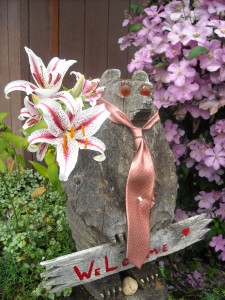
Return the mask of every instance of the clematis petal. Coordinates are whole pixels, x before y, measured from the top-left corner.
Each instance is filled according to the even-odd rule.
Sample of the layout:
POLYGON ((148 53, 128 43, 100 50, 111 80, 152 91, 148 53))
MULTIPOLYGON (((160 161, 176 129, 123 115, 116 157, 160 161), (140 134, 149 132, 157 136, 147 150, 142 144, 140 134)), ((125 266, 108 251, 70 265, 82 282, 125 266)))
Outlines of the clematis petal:
POLYGON ((15 80, 17 81, 13 81, 6 85, 4 90, 5 96, 5 97, 9 99, 9 98, 8 94, 12 92, 13 91, 24 91, 28 95, 35 91, 38 88, 35 85, 27 81, 21 80, 15 80))
POLYGON ((104 143, 100 140, 95 137, 90 137, 88 138, 84 138, 76 139, 79 144, 79 148, 82 149, 87 149, 100 152, 100 153, 104 153, 104 152, 106 148, 104 143))
POLYGON ((74 123, 76 128, 76 132, 75 139, 83 137, 87 138, 95 134, 99 129, 104 121, 108 118, 110 114, 105 108, 104 104, 102 104, 87 109, 82 111, 78 112, 74 121, 74 123))
POLYGON ((73 97, 69 92, 65 91, 60 91, 62 92, 58 92, 55 96, 54 99, 57 99, 63 102, 72 114, 76 114, 78 111, 82 110, 83 104, 82 99, 79 98, 75 99, 73 97))
POLYGON ((62 142, 57 144, 57 155, 56 159, 59 165, 60 170, 59 171, 59 179, 62 181, 66 181, 73 170, 74 169, 77 162, 79 147, 79 146, 76 140, 74 139, 68 139, 67 142, 67 152, 65 152, 65 150, 63 147, 62 142))
POLYGON ((40 88, 45 88, 48 81, 48 76, 46 68, 41 58, 40 58, 30 49, 26 47, 25 48, 25 49, 28 55, 30 66, 31 73, 35 81, 40 88))
POLYGON ((48 130, 56 137, 62 134, 62 133, 65 129, 69 131, 71 127, 71 123, 67 114, 62 108, 61 105, 54 100, 52 99, 43 99, 45 100, 41 100, 37 106, 37 108, 41 109, 43 114, 43 117, 48 126, 48 130))

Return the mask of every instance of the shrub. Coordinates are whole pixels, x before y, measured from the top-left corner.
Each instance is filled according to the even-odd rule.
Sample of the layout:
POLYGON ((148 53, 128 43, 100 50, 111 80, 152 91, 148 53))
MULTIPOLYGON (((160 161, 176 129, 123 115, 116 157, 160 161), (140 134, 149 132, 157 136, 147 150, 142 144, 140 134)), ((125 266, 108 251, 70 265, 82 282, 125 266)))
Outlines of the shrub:
MULTIPOLYGON (((21 299, 56 299, 59 295, 48 295, 48 291, 40 285, 40 273, 44 271, 43 267, 39 266, 41 261, 53 258, 73 252, 75 249, 74 242, 71 237, 65 214, 65 207, 66 195, 61 195, 50 186, 45 190, 46 181, 38 174, 29 169, 22 171, 15 171, 11 173, 4 174, 4 180, 0 180, 0 230, 1 234, 0 239, 0 298, 9 300, 21 299), (43 186, 44 193, 38 196, 37 189, 43 186), (9 198, 12 198, 17 217, 17 221, 9 198)), ((71 289, 63 291, 63 295, 70 295, 71 289)))

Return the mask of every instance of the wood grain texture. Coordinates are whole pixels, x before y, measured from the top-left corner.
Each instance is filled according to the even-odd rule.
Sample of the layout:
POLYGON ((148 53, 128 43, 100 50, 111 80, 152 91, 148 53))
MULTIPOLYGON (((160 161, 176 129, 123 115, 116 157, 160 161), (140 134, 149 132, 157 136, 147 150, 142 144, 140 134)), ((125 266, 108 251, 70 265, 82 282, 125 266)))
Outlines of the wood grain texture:
MULTIPOLYGON (((132 268, 134 266, 130 263, 124 267, 122 263, 125 258, 125 252, 126 246, 124 243, 120 243, 113 245, 109 243, 57 258, 40 263, 49 269, 40 276, 51 278, 43 284, 47 285, 55 286, 51 292, 55 292, 70 287, 86 283, 116 273, 132 268), (79 278, 74 270, 74 266, 78 267, 81 272, 90 270, 91 261, 94 261, 94 263, 90 278, 79 279, 79 278), (107 272, 106 261, 106 255, 108 260, 108 268, 117 267, 115 270, 111 270, 107 272), (99 268, 100 275, 95 275, 96 268, 99 268)), ((150 249, 153 251, 146 260, 145 263, 152 261, 160 257, 176 252, 189 246, 201 240, 208 231, 206 226, 212 221, 203 214, 192 217, 171 225, 154 233, 151 237, 150 249), (163 249, 163 245, 168 245, 163 249), (155 249, 157 249, 158 253, 157 254, 155 249)))

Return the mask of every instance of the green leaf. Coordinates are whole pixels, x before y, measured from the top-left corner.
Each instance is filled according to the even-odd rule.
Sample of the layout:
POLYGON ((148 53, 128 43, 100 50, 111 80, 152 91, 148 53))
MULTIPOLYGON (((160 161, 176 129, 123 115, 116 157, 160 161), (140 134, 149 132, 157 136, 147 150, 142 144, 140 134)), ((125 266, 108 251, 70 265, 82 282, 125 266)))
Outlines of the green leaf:
POLYGON ((4 172, 2 173, 7 173, 7 171, 8 171, 6 166, 4 162, 2 161, 4 160, 0 160, 0 171, 4 172))
POLYGON ((155 67, 157 68, 161 68, 167 65, 167 62, 160 62, 156 64, 155 67))
POLYGON ((197 47, 192 48, 187 58, 187 60, 192 60, 192 59, 197 57, 202 54, 207 53, 208 53, 208 51, 205 47, 199 46, 195 46, 197 47))
POLYGON ((0 114, 0 122, 4 121, 2 120, 9 114, 7 112, 3 112, 1 113, 0 114))
POLYGON ((135 14, 140 14, 142 11, 142 6, 138 4, 134 3, 131 3, 130 6, 131 11, 135 14))
POLYGON ((143 24, 141 23, 135 23, 137 24, 132 24, 129 28, 129 32, 138 32, 143 26, 143 24))
POLYGON ((33 166, 38 173, 45 178, 49 179, 48 174, 48 169, 44 166, 38 163, 33 161, 29 161, 33 166))
POLYGON ((61 183, 59 179, 58 170, 58 165, 55 163, 48 166, 48 176, 49 180, 55 189, 60 192, 62 191, 62 187, 61 183))
POLYGON ((36 124, 30 127, 29 127, 25 130, 24 131, 29 135, 33 132, 37 130, 47 128, 47 126, 44 120, 39 121, 37 124, 36 124))
POLYGON ((45 159, 45 161, 48 166, 55 163, 55 159, 54 155, 51 151, 47 151, 47 152, 44 159, 45 159))
POLYGON ((20 154, 16 154, 16 159, 19 164, 25 169, 26 167, 26 163, 22 155, 20 154))
POLYGON ((79 79, 76 83, 74 87, 70 90, 69 91, 74 98, 75 98, 79 97, 83 89, 84 85, 85 79, 84 75, 81 75, 81 77, 79 79))

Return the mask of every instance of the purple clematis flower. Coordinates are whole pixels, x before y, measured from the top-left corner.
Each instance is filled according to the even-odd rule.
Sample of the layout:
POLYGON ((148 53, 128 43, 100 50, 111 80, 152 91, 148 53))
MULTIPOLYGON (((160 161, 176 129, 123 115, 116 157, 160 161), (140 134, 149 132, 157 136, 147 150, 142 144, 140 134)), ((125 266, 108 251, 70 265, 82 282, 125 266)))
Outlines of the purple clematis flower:
POLYGON ((180 87, 185 85, 186 78, 193 78, 193 80, 196 73, 196 72, 194 68, 191 68, 188 61, 183 60, 177 63, 172 63, 168 68, 169 73, 170 71, 169 79, 171 83, 172 80, 176 86, 180 87))
POLYGON ((221 234, 218 236, 213 237, 210 243, 208 244, 212 247, 214 247, 216 252, 221 251, 219 250, 225 251, 225 238, 224 240, 222 234, 221 234))

